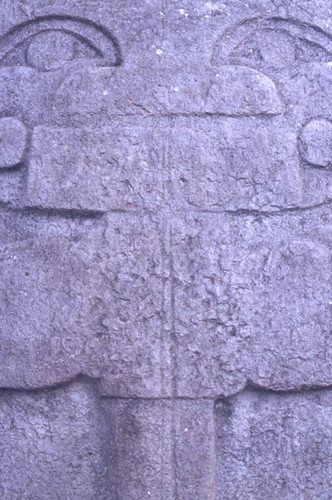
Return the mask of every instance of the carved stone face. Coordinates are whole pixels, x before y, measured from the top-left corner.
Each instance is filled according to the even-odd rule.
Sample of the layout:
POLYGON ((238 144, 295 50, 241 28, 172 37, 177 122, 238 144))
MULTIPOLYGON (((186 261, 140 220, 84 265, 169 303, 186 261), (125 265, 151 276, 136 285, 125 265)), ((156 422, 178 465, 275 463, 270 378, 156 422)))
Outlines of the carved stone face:
POLYGON ((275 18, 250 20, 224 33, 214 46, 210 65, 195 76, 189 75, 171 91, 160 74, 149 93, 139 93, 140 79, 123 60, 117 39, 105 28, 83 19, 57 15, 38 18, 15 27, 2 39, 0 82, 2 95, 0 133, 5 146, 2 151, 2 201, 12 208, 2 216, 2 299, 6 313, 1 320, 3 369, 0 382, 6 386, 35 387, 53 384, 81 373, 102 379, 104 391, 111 395, 170 395, 172 363, 170 356, 172 340, 162 339, 167 313, 165 285, 170 277, 169 258, 173 255, 176 332, 179 376, 177 383, 179 394, 215 395, 235 391, 249 379, 265 386, 298 386, 328 379, 331 364, 321 358, 326 336, 329 284, 325 277, 330 255, 326 242, 328 229, 323 222, 331 188, 331 104, 331 38, 313 27, 275 18))
MULTIPOLYGON (((271 15, 268 0, 251 2, 174 0, 107 1, 13 1, 11 29, 0 39, 0 333, 0 388, 16 389, 0 393, 0 438, 6 452, 0 485, 0 497, 31 498, 154 498, 256 498, 257 482, 268 476, 257 498, 287 497, 281 487, 280 461, 283 477, 289 475, 289 449, 295 449, 296 468, 307 477, 308 489, 292 480, 292 499, 310 489, 315 498, 327 498, 331 490, 329 468, 316 470, 316 464, 325 464, 331 438, 330 391, 316 397, 299 389, 331 386, 331 299, 332 40, 329 26, 311 24, 300 3, 286 15, 282 6, 271 15), (319 445, 314 460, 307 460, 307 434, 319 445), (279 434, 270 433, 271 421, 279 434), (246 391, 246 384, 260 386, 246 391)), ((327 8, 311 0, 311 10, 326 19, 327 8)))
POLYGON ((110 120, 98 106, 104 106, 114 73, 121 64, 121 53, 117 42, 107 29, 87 20, 66 16, 48 16, 18 25, 5 35, 0 45, 1 58, 0 85, 2 94, 0 131, 3 147, 1 152, 2 202, 8 204, 8 210, 1 215, 1 271, 2 275, 1 300, 4 310, 1 320, 1 384, 6 387, 39 387, 63 381, 82 373, 95 377, 106 376, 111 385, 106 391, 125 394, 137 391, 161 391, 153 380, 155 367, 145 337, 151 335, 151 351, 158 341, 160 329, 161 289, 159 236, 154 224, 134 213, 129 218, 121 211, 128 208, 135 209, 141 186, 133 193, 131 171, 140 184, 143 169, 151 190, 154 183, 146 170, 149 152, 141 149, 142 141, 153 133, 131 119, 110 120), (95 101, 94 117, 88 114, 74 127, 75 115, 86 112, 78 101, 77 109, 66 115, 76 99, 85 98, 85 94, 76 95, 75 87, 66 97, 67 83, 73 78, 85 79, 94 71, 96 88, 90 98, 95 101), (142 364, 145 376, 135 374, 142 364), (151 238, 151 231, 156 233, 156 238, 151 238), (148 254, 148 263, 143 260, 148 254))
POLYGON ((176 200, 188 208, 194 206, 202 215, 188 213, 186 223, 181 221, 175 231, 175 275, 180 276, 176 297, 179 338, 179 393, 193 392, 200 395, 231 394, 251 381, 263 387, 285 389, 331 383, 331 361, 325 354, 331 350, 330 323, 330 282, 331 236, 330 211, 332 168, 331 129, 332 109, 330 96, 332 91, 331 38, 315 27, 279 18, 257 19, 242 22, 223 33, 214 46, 212 58, 213 69, 203 110, 212 117, 183 119, 175 131, 175 146, 172 160, 179 173, 176 200), (188 365, 194 368, 189 374, 188 365))

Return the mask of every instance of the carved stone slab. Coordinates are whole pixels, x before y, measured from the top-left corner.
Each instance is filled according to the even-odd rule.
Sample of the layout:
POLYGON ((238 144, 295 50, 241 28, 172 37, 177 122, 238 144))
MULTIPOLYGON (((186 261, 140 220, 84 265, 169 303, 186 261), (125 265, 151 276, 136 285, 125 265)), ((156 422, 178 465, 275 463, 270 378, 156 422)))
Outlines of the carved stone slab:
POLYGON ((144 0, 140 1, 4 0, 0 14, 0 350, 0 497, 6 500, 26 499, 143 500, 290 499, 309 500, 330 498, 331 438, 330 392, 332 384, 331 338, 332 64, 332 6, 327 0, 285 1, 263 0, 249 1, 144 0))

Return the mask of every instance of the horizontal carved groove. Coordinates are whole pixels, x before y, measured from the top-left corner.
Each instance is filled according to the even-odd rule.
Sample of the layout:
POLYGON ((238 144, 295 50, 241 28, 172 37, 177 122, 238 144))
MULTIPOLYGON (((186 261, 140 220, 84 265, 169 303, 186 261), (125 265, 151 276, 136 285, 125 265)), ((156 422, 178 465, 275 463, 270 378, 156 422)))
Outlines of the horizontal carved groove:
POLYGON ((304 384, 297 387, 289 388, 276 388, 266 387, 256 383, 250 380, 248 380, 244 386, 238 391, 229 395, 225 396, 221 395, 215 398, 215 405, 217 406, 219 402, 230 400, 240 395, 245 392, 251 392, 280 395, 280 396, 292 394, 300 394, 313 392, 321 392, 332 391, 332 383, 325 385, 310 385, 304 384))
POLYGON ((98 392, 100 392, 99 388, 100 380, 99 378, 95 378, 81 374, 67 380, 48 385, 44 385, 39 387, 0 387, 0 397, 6 394, 23 393, 41 393, 47 391, 57 390, 61 388, 66 388, 75 382, 81 382, 89 384, 95 384, 98 388, 98 392))

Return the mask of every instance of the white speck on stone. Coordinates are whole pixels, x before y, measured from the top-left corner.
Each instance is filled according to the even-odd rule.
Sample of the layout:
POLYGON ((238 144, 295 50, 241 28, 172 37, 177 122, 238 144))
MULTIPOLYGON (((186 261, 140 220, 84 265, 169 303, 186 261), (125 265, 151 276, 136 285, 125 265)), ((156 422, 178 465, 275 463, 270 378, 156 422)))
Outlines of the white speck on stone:
POLYGON ((327 64, 328 66, 332 66, 332 60, 331 62, 327 62, 327 64))
POLYGON ((210 17, 207 13, 205 16, 205 18, 209 18, 210 17))
POLYGON ((156 52, 156 54, 160 56, 163 52, 161 49, 157 49, 156 52))
POLYGON ((163 12, 160 12, 160 16, 163 17, 165 16, 163 12))
POLYGON ((103 93, 104 96, 108 95, 108 91, 106 90, 104 90, 103 93))
POLYGON ((180 90, 179 87, 173 87, 174 92, 178 92, 180 90))
POLYGON ((219 77, 221 75, 218 73, 217 72, 216 77, 219 77))
POLYGON ((185 17, 188 18, 189 14, 187 13, 185 13, 185 17))
POLYGON ((188 428, 186 428, 185 427, 184 432, 188 432, 188 428))
POLYGON ((183 9, 179 9, 179 11, 180 15, 184 15, 185 14, 185 10, 183 9))
POLYGON ((214 4, 210 1, 205 3, 205 7, 213 11, 218 9, 218 6, 214 4))

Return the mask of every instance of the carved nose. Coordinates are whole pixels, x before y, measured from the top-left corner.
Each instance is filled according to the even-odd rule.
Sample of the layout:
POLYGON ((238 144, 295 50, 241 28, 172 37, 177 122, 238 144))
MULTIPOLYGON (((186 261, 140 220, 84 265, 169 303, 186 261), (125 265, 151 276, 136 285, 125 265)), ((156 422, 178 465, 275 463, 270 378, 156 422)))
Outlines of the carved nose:
POLYGON ((26 146, 27 131, 23 123, 15 118, 7 117, 0 119, 0 168, 9 168, 17 166, 22 162, 26 146))
POLYGON ((301 132, 299 140, 299 148, 302 159, 309 164, 316 167, 320 167, 324 168, 332 166, 332 123, 325 119, 314 119, 304 126, 301 132))

